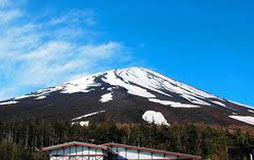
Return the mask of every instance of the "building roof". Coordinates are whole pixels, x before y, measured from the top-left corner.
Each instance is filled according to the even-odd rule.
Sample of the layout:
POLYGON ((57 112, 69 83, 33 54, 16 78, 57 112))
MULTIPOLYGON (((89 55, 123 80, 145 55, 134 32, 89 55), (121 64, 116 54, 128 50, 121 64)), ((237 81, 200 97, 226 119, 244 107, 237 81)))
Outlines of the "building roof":
POLYGON ((98 149, 107 150, 109 146, 110 147, 122 147, 130 149, 143 151, 147 152, 151 152, 160 154, 164 154, 172 156, 177 156, 183 158, 188 158, 195 159, 199 160, 203 158, 200 156, 191 155, 187 154, 172 152, 161 150, 148 148, 142 147, 133 146, 124 144, 114 143, 108 143, 99 145, 87 143, 82 142, 72 141, 73 142, 69 142, 61 144, 51 146, 42 148, 42 151, 50 151, 61 148, 65 147, 76 146, 83 146, 98 149))
POLYGON ((98 149, 107 150, 107 147, 106 146, 98 145, 88 143, 73 141, 71 142, 69 142, 61 144, 51 146, 42 148, 42 151, 49 151, 54 150, 60 148, 74 146, 82 146, 98 149))
POLYGON ((143 151, 156 153, 169 155, 172 156, 178 156, 186 158, 198 159, 202 159, 202 157, 200 156, 191 155, 187 154, 172 152, 161 150, 148 148, 142 147, 133 146, 124 144, 112 143, 105 143, 107 144, 102 144, 101 146, 105 145, 104 146, 112 147, 116 146, 118 147, 122 147, 135 150, 139 150, 143 151))

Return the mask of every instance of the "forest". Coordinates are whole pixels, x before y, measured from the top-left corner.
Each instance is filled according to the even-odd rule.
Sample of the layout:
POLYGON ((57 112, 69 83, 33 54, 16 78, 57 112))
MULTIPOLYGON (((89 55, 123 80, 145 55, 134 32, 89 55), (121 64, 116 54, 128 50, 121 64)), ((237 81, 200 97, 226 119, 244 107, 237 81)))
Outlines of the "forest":
POLYGON ((197 155, 201 155, 204 159, 219 160, 248 160, 254 145, 254 135, 240 128, 229 129, 223 128, 217 128, 206 125, 189 124, 166 126, 158 126, 154 124, 132 124, 97 122, 90 122, 89 126, 71 125, 70 121, 60 120, 47 120, 43 119, 37 120, 28 119, 21 122, 8 122, 0 121, 0 160, 47 160, 48 158, 45 154, 41 152, 41 148, 48 146, 71 141, 78 141, 99 144, 111 142, 120 143, 144 147, 160 149, 197 155))

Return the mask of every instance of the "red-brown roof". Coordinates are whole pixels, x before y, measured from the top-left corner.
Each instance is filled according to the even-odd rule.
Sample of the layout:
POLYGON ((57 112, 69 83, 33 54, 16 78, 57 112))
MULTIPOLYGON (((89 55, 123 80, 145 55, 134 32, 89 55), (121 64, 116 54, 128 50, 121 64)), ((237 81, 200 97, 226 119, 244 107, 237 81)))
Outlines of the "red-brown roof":
POLYGON ((108 143, 100 145, 98 145, 87 143, 74 141, 72 142, 71 142, 55 145, 47 147, 42 148, 42 151, 49 151, 60 148, 74 146, 82 146, 99 149, 106 150, 107 150, 108 147, 114 147, 112 146, 122 147, 130 149, 145 151, 150 152, 164 154, 172 156, 178 156, 186 158, 196 159, 199 160, 203 158, 200 156, 191 155, 187 154, 171 152, 162 150, 148 148, 142 147, 133 146, 129 145, 114 143, 108 143))
POLYGON ((108 146, 110 147, 115 146, 127 148, 131 149, 144 151, 156 153, 165 154, 173 156, 179 156, 187 158, 198 159, 202 159, 202 157, 200 156, 191 155, 187 154, 179 153, 172 152, 161 150, 148 148, 142 147, 133 146, 129 145, 114 143, 108 143, 100 145, 103 146, 108 146))
POLYGON ((42 148, 42 151, 48 151, 60 148, 74 146, 83 146, 93 148, 105 150, 107 150, 107 147, 105 146, 92 144, 88 143, 73 141, 74 142, 69 142, 61 144, 51 146, 42 148))

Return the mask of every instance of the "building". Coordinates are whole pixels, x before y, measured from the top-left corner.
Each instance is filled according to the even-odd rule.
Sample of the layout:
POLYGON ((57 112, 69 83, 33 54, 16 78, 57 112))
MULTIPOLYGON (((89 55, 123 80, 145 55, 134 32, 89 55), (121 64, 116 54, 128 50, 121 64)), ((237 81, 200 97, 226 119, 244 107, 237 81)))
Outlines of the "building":
POLYGON ((74 142, 76 141, 52 146, 43 148, 42 151, 47 152, 51 160, 177 160, 199 160, 203 159, 199 156, 190 155, 186 154, 170 152, 161 150, 147 148, 115 143, 110 143, 99 145, 92 144, 80 142, 74 142))
POLYGON ((170 152, 162 150, 153 149, 149 148, 139 147, 129 145, 113 143, 106 143, 108 144, 103 144, 103 146, 107 146, 109 152, 114 155, 114 159, 118 160, 122 160, 126 159, 131 160, 171 160, 177 159, 190 160, 199 160, 202 158, 199 156, 195 156, 186 154, 170 152))
POLYGON ((108 155, 108 149, 106 146, 100 145, 96 145, 87 143, 79 142, 74 141, 74 142, 65 143, 57 145, 46 147, 41 150, 44 151, 48 153, 50 158, 50 160, 103 160, 107 159, 108 155))

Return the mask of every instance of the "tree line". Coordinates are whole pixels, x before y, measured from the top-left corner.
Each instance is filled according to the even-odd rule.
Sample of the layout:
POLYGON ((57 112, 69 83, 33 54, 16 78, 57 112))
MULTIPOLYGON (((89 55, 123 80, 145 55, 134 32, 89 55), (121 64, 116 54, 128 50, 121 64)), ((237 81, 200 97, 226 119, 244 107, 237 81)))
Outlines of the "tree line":
POLYGON ((94 122, 90 122, 89 126, 72 125, 69 121, 63 120, 44 120, 46 119, 34 120, 29 119, 21 122, 8 122, 0 121, 0 160, 45 160, 49 158, 39 150, 44 147, 71 141, 79 141, 91 143, 100 144, 111 142, 120 143, 144 147, 160 149, 175 152, 179 152, 197 155, 201 155, 204 159, 219 160, 248 160, 251 151, 254 146, 254 135, 245 132, 238 128, 229 131, 229 130, 222 128, 215 128, 203 125, 188 124, 168 126, 158 126, 154 124, 124 124, 120 123, 94 122))

